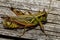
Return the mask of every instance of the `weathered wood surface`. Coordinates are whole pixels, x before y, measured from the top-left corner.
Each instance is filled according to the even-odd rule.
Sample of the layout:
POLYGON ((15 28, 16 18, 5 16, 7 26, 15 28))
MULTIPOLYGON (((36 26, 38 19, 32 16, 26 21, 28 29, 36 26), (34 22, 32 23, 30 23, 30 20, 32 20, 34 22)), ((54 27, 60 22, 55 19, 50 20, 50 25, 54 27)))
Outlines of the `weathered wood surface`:
MULTIPOLYGON (((47 39, 40 30, 36 30, 34 29, 30 30, 27 32, 26 32, 24 36, 21 37, 24 38, 33 39, 42 40, 46 40, 44 39, 53 40, 57 40, 55 39, 59 40, 60 38, 60 5, 59 7, 60 3, 59 5, 60 1, 53 0, 51 7, 52 8, 50 13, 48 15, 48 19, 47 17, 48 21, 44 26, 45 26, 45 30, 49 37, 47 39)), ((40 0, 35 1, 37 0, 34 1, 34 0, 29 1, 27 0, 18 1, 20 0, 7 0, 9 1, 5 0, 0 0, 0 14, 2 14, 13 15, 13 12, 8 8, 7 7, 12 7, 20 9, 25 9, 37 11, 40 9, 40 10, 44 8, 46 8, 46 11, 48 9, 49 1, 50 0, 46 0, 43 2, 42 0, 38 1, 40 0), (3 6, 4 6, 6 7, 2 7, 3 6), (27 1, 28 1, 28 2, 27 3, 27 1), (30 9, 30 7, 31 7, 31 8, 30 9)), ((22 33, 23 32, 23 28, 22 30, 20 29, 16 30, 18 31, 14 30, 11 30, 3 29, 3 26, 4 25, 0 24, 2 26, 0 26, 2 29, 0 29, 0 34, 11 36, 19 37, 22 33)), ((35 28, 38 29, 39 29, 39 27, 35 28)), ((0 19, 0 21, 1 21, 1 20, 0 19)))

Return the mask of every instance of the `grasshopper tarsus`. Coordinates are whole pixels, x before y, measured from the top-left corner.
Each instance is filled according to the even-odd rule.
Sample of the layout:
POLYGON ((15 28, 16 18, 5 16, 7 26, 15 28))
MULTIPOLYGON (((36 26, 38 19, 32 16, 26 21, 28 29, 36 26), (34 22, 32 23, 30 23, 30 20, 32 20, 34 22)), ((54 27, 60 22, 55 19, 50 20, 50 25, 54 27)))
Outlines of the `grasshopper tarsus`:
POLYGON ((43 32, 46 37, 47 35, 44 30, 45 29, 40 28, 42 32, 43 32))

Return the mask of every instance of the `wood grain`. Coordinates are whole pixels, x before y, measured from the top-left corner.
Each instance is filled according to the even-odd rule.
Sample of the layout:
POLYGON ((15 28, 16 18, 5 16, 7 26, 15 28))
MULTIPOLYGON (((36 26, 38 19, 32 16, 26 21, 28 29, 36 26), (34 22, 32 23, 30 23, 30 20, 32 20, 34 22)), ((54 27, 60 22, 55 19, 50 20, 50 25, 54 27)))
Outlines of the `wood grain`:
MULTIPOLYGON (((48 14, 47 23, 44 26, 45 26, 45 31, 46 31, 46 33, 47 33, 49 37, 47 38, 48 40, 56 40, 56 39, 59 40, 60 39, 60 7, 59 6, 60 4, 59 3, 60 1, 57 1, 55 3, 57 6, 54 6, 53 2, 52 4, 53 6, 51 6, 52 7, 51 12, 48 14)), ((21 9, 26 10, 26 9, 30 11, 34 11, 34 12, 37 12, 39 9, 42 10, 43 8, 46 8, 46 10, 48 10, 48 3, 46 2, 46 5, 43 5, 42 2, 40 2, 38 3, 39 0, 37 1, 35 3, 38 3, 38 4, 34 4, 34 3, 28 3, 26 0, 20 2, 20 1, 18 2, 18 1, 14 1, 14 0, 12 1, 12 0, 8 0, 8 1, 5 0, 5 1, 4 0, 2 1, 2 0, 0 0, 0 14, 7 14, 7 15, 13 15, 13 12, 9 8, 9 7, 13 7, 19 9, 20 11, 21 9), (17 2, 15 3, 15 2, 17 2), (31 9, 30 8, 31 7, 31 9), (41 4, 40 4, 41 3, 41 4)), ((37 40, 40 40, 40 39, 45 40, 46 38, 40 30, 35 30, 35 29, 30 30, 25 33, 24 36, 22 36, 22 38, 28 38, 28 39, 37 39, 37 40)), ((21 29, 17 29, 17 31, 16 30, 7 30, 7 29, 3 29, 3 25, 1 24, 0 34, 2 34, 2 35, 15 36, 15 37, 19 37, 22 33, 23 32, 23 29, 21 30, 21 29)), ((39 29, 39 26, 36 27, 36 29, 39 29)), ((2 19, 0 19, 1 20, 0 23, 1 23, 2 19)), ((49 2, 49 1, 48 2, 49 2)))

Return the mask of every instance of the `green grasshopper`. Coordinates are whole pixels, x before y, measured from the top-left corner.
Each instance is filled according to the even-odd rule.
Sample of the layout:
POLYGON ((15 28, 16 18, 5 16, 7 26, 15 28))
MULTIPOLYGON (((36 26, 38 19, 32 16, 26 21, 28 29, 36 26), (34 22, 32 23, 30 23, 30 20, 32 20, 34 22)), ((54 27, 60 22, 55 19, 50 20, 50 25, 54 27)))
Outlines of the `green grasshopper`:
POLYGON ((11 29, 12 28, 12 29, 15 29, 15 28, 24 28, 24 32, 23 32, 23 35, 25 33, 26 30, 25 30, 26 28, 35 28, 36 25, 39 25, 42 32, 46 35, 46 33, 44 32, 44 27, 42 23, 43 23, 47 21, 47 12, 45 11, 45 9, 43 11, 39 11, 37 14, 33 14, 32 13, 28 11, 28 13, 29 15, 26 15, 20 11, 18 11, 17 10, 15 11, 15 9, 11 9, 17 15, 16 17, 15 16, 6 16, 6 17, 1 17, 2 19, 4 19, 3 24, 5 26, 5 28, 10 28, 11 29), (18 13, 20 13, 20 15, 18 13), (18 15, 17 14, 18 14, 18 15))

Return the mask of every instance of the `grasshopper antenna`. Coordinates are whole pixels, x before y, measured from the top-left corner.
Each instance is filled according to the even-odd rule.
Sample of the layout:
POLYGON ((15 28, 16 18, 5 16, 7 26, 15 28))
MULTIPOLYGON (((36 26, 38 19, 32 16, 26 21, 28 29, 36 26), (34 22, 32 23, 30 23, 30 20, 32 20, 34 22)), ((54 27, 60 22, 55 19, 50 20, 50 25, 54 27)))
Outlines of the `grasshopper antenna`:
POLYGON ((50 0, 50 2, 48 8, 48 12, 47 12, 48 14, 51 10, 51 6, 52 0, 50 0))

